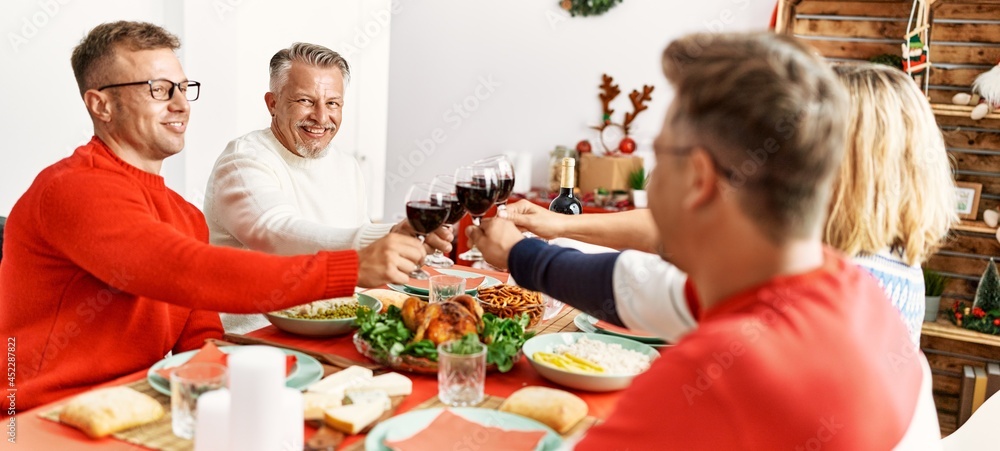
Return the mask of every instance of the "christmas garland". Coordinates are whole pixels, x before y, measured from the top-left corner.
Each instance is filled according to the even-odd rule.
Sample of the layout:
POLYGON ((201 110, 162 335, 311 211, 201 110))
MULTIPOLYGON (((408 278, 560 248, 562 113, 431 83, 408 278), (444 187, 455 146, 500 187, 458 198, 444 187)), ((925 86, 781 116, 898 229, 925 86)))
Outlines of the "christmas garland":
POLYGON ((560 4, 563 9, 568 11, 574 17, 578 15, 587 16, 601 15, 624 0, 561 0, 560 4))
POLYGON ((996 310, 986 311, 979 307, 963 307, 956 303, 952 310, 952 318, 955 324, 966 329, 988 334, 996 335, 1000 335, 1000 310, 996 310))

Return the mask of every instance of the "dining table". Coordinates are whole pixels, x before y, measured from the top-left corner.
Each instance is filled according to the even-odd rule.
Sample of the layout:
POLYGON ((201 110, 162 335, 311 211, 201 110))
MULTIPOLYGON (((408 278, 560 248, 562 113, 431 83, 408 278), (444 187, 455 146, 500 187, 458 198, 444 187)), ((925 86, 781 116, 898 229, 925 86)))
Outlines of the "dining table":
MULTIPOLYGON (((91 439, 76 429, 54 420, 54 413, 67 402, 68 398, 16 414, 16 444, 10 449, 41 450, 90 450, 191 449, 191 441, 181 441, 172 435, 169 424, 156 434, 164 435, 160 441, 144 439, 145 446, 127 442, 114 437, 91 439)), ((325 374, 331 374, 352 363, 373 363, 357 351, 351 334, 325 338, 314 338, 290 334, 269 326, 244 335, 224 335, 220 343, 243 344, 265 344, 312 353, 337 355, 335 366, 323 361, 325 374)), ((622 392, 588 392, 562 387, 543 378, 523 356, 508 372, 490 372, 486 378, 484 391, 488 399, 499 400, 526 386, 541 386, 562 389, 575 394, 588 403, 590 426, 606 418, 612 411, 622 392)), ((435 375, 402 373, 412 379, 412 392, 396 408, 395 415, 434 405, 439 384, 435 375)), ((532 329, 537 334, 564 332, 579 332, 573 321, 580 312, 569 306, 565 306, 549 318, 541 322, 532 329)), ((146 369, 107 382, 99 387, 128 385, 141 391, 149 388, 146 369)), ((508 273, 455 265, 455 269, 488 275, 505 283, 508 279, 508 273)), ((347 437, 338 449, 363 449, 364 434, 347 437)), ((303 427, 307 442, 318 430, 307 422, 303 427)), ((166 400, 165 411, 169 413, 169 396, 166 400)))

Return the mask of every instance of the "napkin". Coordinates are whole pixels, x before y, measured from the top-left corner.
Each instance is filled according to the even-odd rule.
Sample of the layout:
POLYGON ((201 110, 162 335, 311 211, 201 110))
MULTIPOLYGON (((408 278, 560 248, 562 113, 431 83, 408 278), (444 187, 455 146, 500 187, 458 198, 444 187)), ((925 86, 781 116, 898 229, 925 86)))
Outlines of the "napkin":
POLYGON ((408 438, 394 441, 386 440, 385 445, 395 451, 443 449, 451 449, 458 443, 465 443, 467 439, 474 444, 477 451, 493 451, 534 450, 542 438, 548 433, 544 430, 530 431, 508 430, 484 425, 470 421, 445 409, 425 428, 408 438))
MULTIPOLYGON (((194 356, 183 364, 179 366, 164 368, 156 371, 157 374, 165 379, 169 380, 171 372, 175 369, 193 363, 217 363, 227 367, 227 361, 228 355, 224 353, 213 343, 206 343, 194 356)), ((296 363, 296 356, 289 353, 286 357, 286 376, 290 374, 296 363)))

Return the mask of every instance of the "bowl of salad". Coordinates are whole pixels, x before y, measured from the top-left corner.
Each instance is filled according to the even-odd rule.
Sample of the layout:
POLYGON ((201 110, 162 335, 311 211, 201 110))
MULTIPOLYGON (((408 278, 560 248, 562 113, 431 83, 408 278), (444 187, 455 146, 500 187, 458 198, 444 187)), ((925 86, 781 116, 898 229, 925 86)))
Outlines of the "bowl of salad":
POLYGON ((357 313, 359 309, 366 309, 375 312, 381 311, 382 305, 380 301, 370 296, 363 294, 356 294, 353 296, 319 301, 265 314, 266 318, 278 329, 293 334, 312 337, 328 337, 347 334, 357 328, 357 313))

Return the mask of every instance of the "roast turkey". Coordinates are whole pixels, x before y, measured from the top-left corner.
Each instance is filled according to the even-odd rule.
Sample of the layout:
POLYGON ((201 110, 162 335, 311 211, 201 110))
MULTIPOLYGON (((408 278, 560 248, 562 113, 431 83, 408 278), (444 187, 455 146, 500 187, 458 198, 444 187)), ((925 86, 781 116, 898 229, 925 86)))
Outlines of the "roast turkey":
POLYGON ((458 339, 470 333, 477 333, 483 310, 475 299, 467 295, 460 295, 450 300, 436 303, 429 303, 413 297, 408 298, 404 303, 401 312, 403 322, 409 330, 414 331, 413 343, 427 338, 437 345, 447 341, 458 339))

